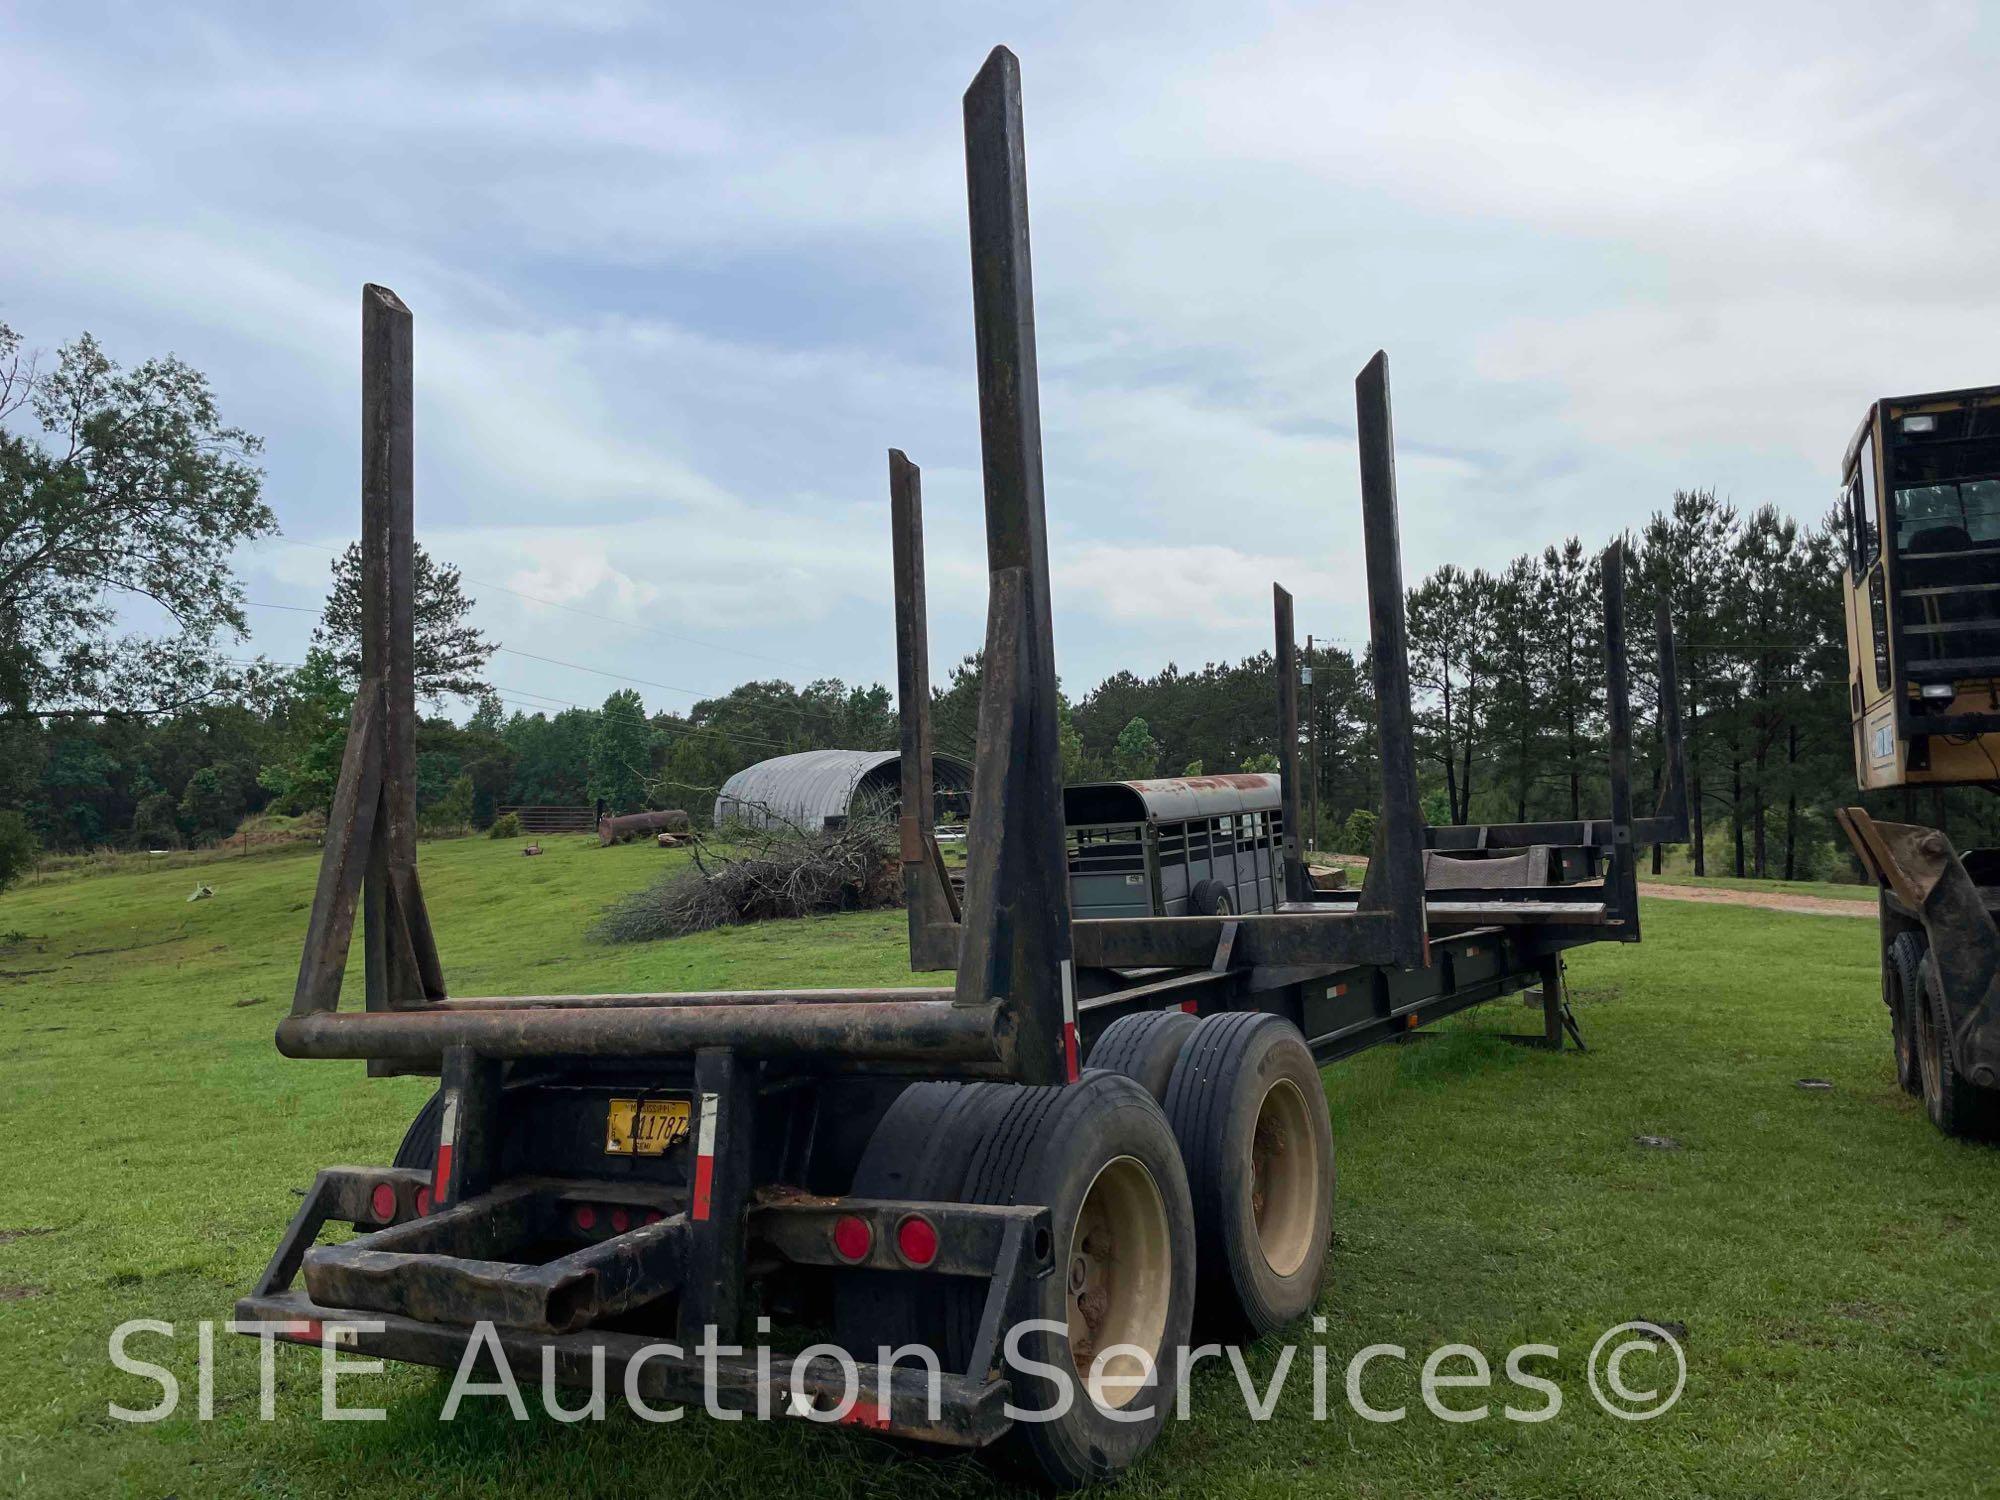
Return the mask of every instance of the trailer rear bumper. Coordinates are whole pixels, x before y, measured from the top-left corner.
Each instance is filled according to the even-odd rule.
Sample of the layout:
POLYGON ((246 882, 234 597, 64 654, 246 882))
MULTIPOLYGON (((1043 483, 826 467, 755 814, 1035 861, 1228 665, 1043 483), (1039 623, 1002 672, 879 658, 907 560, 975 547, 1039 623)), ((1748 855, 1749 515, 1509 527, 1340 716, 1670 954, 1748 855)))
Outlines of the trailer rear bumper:
POLYGON ((738 1412, 763 1417, 798 1417, 962 1448, 981 1448, 1013 1425, 1004 1412, 1011 1391, 1006 1379, 931 1373, 919 1364, 897 1364, 886 1371, 879 1364, 842 1364, 824 1355, 798 1368, 785 1355, 711 1354, 705 1358, 665 1340, 601 1329, 565 1334, 538 1334, 486 1324, 477 1328, 426 1322, 390 1313, 322 1306, 300 1291, 242 1298, 234 1307, 238 1322, 289 1325, 275 1336, 303 1345, 328 1345, 345 1354, 457 1370, 476 1340, 487 1347, 476 1368, 481 1383, 491 1383, 493 1351, 503 1358, 527 1402, 543 1388, 545 1362, 555 1384, 573 1390, 603 1389, 607 1403, 623 1399, 642 1417, 664 1423, 684 1411, 738 1412))

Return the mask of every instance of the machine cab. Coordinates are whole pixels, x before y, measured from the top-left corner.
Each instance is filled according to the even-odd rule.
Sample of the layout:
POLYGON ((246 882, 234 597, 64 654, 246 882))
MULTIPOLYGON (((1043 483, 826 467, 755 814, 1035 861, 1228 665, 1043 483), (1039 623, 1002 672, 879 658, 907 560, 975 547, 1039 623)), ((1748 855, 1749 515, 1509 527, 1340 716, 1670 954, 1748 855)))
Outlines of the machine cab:
POLYGON ((2000 386, 1884 400, 1874 402, 1843 457, 1842 515, 1846 525, 1844 584, 1850 703, 1857 782, 1864 790, 1908 785, 2000 781, 2000 386))

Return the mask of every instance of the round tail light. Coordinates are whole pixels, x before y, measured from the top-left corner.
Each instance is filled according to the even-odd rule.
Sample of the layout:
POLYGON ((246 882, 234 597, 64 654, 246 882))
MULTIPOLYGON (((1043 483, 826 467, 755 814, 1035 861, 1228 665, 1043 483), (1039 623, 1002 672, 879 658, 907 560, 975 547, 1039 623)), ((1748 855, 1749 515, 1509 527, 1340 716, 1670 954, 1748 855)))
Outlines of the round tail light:
POLYGON ((578 1230, 589 1232, 595 1228, 597 1216, 595 1210, 591 1205, 586 1204, 578 1207, 574 1214, 574 1222, 578 1230))
POLYGON ((386 1181, 377 1183, 372 1189, 370 1203, 372 1213, 377 1222, 388 1223, 394 1219, 396 1212, 396 1194, 392 1184, 386 1181))
POLYGON ((842 1215, 835 1220, 831 1233, 834 1250, 841 1259, 850 1263, 858 1263, 866 1259, 872 1249, 873 1235, 872 1227, 867 1220, 855 1215, 842 1215))
POLYGON ((898 1252, 905 1262, 916 1268, 928 1267, 936 1258, 939 1247, 938 1234, 933 1224, 920 1214, 909 1214, 899 1221, 896 1231, 896 1241, 898 1252))

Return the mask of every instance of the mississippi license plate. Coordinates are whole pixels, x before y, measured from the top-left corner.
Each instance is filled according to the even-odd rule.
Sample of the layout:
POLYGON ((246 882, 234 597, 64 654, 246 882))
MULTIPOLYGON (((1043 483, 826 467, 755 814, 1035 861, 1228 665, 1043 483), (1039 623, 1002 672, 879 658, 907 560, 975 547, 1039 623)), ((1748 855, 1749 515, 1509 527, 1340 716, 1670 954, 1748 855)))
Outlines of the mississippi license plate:
POLYGON ((609 1102, 605 1154, 631 1156, 659 1156, 689 1135, 691 1107, 687 1099, 649 1099, 641 1100, 614 1098, 609 1102))

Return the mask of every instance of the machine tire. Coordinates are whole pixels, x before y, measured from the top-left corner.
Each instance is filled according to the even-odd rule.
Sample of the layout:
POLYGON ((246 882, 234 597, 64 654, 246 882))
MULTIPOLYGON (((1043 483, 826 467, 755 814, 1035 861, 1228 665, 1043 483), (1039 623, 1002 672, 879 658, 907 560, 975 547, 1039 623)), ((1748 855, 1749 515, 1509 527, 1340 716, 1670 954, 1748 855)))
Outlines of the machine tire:
POLYGON ((1112 1023, 1090 1048, 1089 1065, 1134 1079, 1164 1105, 1167 1087, 1182 1047, 1198 1024, 1195 1017, 1177 1009, 1129 1014, 1112 1023))
MULTIPOLYGON (((1029 1284, 1029 1319, 1062 1324, 1088 1338, 1082 1370, 1076 1366, 1078 1335, 1031 1330, 1018 1339, 1019 1359, 1009 1373, 1015 1406, 1032 1413, 1052 1409, 1065 1387, 1073 1398, 1065 1414, 1050 1421, 1019 1421, 995 1447, 995 1459, 1053 1488, 1070 1489, 1111 1477, 1137 1460, 1155 1440, 1171 1408, 1195 1304, 1196 1234, 1186 1177, 1174 1135, 1159 1105, 1138 1082, 1121 1074, 1097 1072, 1069 1087, 1011 1087, 1006 1105, 989 1117, 974 1147, 961 1196, 968 1203, 1047 1205, 1051 1213, 1056 1271, 1029 1284), (1129 1342, 1155 1351, 1151 1380, 1129 1389, 1106 1390, 1114 1410, 1151 1407, 1143 1421, 1108 1416, 1084 1385, 1091 1349, 1129 1342)), ((986 1287, 959 1286, 946 1344, 950 1367, 962 1369, 970 1361, 986 1287)))
POLYGON ((1198 1311, 1204 1329, 1235 1336, 1259 1337, 1309 1312, 1322 1282, 1331 1228, 1335 1165, 1330 1123, 1318 1067, 1299 1030, 1281 1017, 1261 1012, 1238 1012, 1204 1019, 1181 1051, 1164 1104, 1186 1163, 1197 1223, 1198 1311))
POLYGON ((1190 907, 1193 913, 1206 916, 1225 915, 1234 915, 1234 902, 1229 887, 1218 880, 1209 879, 1197 882, 1190 892, 1190 907))
POLYGON ((1921 974, 1925 951, 1924 941, 1916 932, 1904 931, 1893 940, 1889 949, 1891 993, 1889 999, 1892 1027, 1892 1045, 1897 1079, 1904 1092, 1921 1098, 1923 1090, 1915 1034, 1915 1015, 1923 996, 1921 974))
POLYGON ((1915 1035, 1926 1112, 1934 1125, 1949 1137, 1990 1138, 2000 1123, 2000 1096, 1974 1085, 1958 1073, 1949 1044, 1949 1020, 1941 989, 1936 981, 1934 963, 1925 963, 1920 971, 1920 1003, 1917 1009, 1915 1035))

